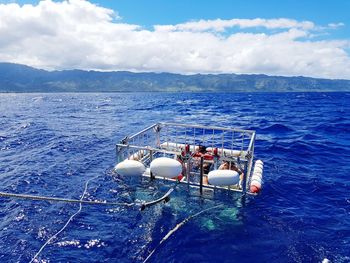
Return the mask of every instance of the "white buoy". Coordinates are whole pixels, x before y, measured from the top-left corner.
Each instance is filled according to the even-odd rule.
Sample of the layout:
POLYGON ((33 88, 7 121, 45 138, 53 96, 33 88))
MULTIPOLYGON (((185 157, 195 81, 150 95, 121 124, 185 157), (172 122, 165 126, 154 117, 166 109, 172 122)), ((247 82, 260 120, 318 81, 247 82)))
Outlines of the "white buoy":
POLYGON ((250 192, 254 193, 258 193, 261 189, 262 185, 263 164, 264 163, 260 160, 257 160, 254 165, 253 175, 252 176, 250 184, 250 192))
POLYGON ((260 166, 255 166, 254 169, 253 174, 262 174, 263 170, 264 169, 260 166))
POLYGON ((150 167, 150 171, 154 177, 155 176, 156 176, 168 178, 172 178, 176 177, 181 174, 182 170, 182 164, 178 161, 177 160, 165 157, 161 157, 156 159, 155 159, 151 162, 150 167))
POLYGON ((208 180, 209 184, 219 186, 225 186, 238 184, 240 177, 238 172, 231 170, 212 170, 214 171, 210 171, 208 175, 208 180))
POLYGON ((260 164, 263 165, 263 161, 259 160, 258 159, 255 163, 256 165, 260 164))
POLYGON ((124 161, 117 164, 115 168, 115 170, 119 175, 124 176, 141 176, 145 171, 145 166, 141 162, 134 160, 124 160, 124 161))

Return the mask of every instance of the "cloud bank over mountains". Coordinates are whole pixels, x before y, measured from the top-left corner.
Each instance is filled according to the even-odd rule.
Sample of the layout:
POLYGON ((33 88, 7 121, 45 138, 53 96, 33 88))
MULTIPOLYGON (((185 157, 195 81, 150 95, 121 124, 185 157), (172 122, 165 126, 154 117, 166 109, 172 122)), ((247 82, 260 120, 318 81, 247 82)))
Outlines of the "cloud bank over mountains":
POLYGON ((350 40, 322 38, 322 34, 331 34, 332 30, 345 25, 337 20, 325 26, 316 25, 311 21, 299 21, 284 18, 270 19, 224 19, 189 21, 180 24, 168 25, 155 25, 151 30, 138 25, 124 23, 119 14, 114 11, 83 0, 74 0, 58 2, 47 0, 34 5, 0 4, 0 61, 19 63, 46 69, 73 69, 118 70, 168 72, 187 74, 196 73, 262 73, 270 75, 296 76, 300 75, 325 78, 341 78, 350 79, 350 40))

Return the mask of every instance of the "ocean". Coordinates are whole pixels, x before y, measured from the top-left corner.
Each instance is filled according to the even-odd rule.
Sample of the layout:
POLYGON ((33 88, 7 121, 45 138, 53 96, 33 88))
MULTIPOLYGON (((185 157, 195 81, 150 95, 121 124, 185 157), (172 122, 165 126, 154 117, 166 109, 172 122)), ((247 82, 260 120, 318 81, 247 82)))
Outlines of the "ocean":
MULTIPOLYGON (((326 258, 333 262, 350 262, 350 93, 236 93, 232 94, 210 93, 67 93, 37 94, 0 94, 0 191, 6 192, 80 199, 84 189, 85 181, 91 179, 84 199, 119 202, 131 202, 137 200, 152 200, 164 194, 171 185, 161 182, 130 182, 115 174, 113 168, 116 162, 115 144, 124 137, 156 122, 162 121, 244 128, 256 130, 255 157, 264 161, 264 185, 261 193, 256 196, 247 196, 244 201, 231 194, 223 193, 213 197, 204 197, 193 191, 188 192, 186 187, 178 187, 168 203, 154 206, 142 211, 134 207, 85 205, 68 226, 39 253, 38 262, 141 262, 157 247, 149 262, 321 262, 326 258), (190 220, 159 246, 161 239, 182 220, 204 209, 220 204, 223 205, 190 220)), ((29 262, 49 238, 59 230, 78 209, 80 205, 43 201, 33 201, 0 197, 0 262, 29 262)))

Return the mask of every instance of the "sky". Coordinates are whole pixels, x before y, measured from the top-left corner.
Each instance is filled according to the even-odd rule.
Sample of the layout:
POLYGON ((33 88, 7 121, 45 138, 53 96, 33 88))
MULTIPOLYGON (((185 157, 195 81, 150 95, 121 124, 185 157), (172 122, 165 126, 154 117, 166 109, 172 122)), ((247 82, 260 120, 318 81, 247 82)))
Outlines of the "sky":
POLYGON ((306 0, 302 1, 280 0, 219 0, 215 1, 197 0, 151 0, 125 0, 109 1, 105 0, 33 1, 0 0, 0 61, 18 63, 49 70, 74 69, 97 70, 107 71, 114 70, 127 70, 137 72, 168 72, 185 74, 212 73, 263 74, 285 76, 305 76, 336 79, 350 79, 350 0, 306 0))

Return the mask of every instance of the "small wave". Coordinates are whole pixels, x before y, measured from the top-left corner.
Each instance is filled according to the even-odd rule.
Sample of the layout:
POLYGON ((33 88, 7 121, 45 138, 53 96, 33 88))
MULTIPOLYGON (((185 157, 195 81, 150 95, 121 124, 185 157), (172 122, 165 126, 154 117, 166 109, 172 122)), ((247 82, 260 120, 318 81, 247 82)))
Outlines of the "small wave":
POLYGON ((48 232, 46 228, 44 227, 40 227, 38 231, 37 237, 40 239, 44 239, 47 238, 48 234, 48 232))
POLYGON ((132 110, 137 111, 145 111, 158 110, 162 109, 166 106, 162 105, 154 105, 150 107, 136 107, 132 110))
POLYGON ((91 239, 93 240, 89 240, 85 245, 84 243, 84 247, 88 249, 94 247, 103 247, 107 245, 99 239, 91 239))
POLYGON ((266 128, 262 128, 261 131, 271 132, 280 133, 290 132, 295 131, 291 128, 289 128, 289 127, 282 124, 274 124, 266 128))
POLYGON ((104 103, 102 102, 108 103, 112 101, 112 98, 103 98, 98 100, 102 103, 104 103))
POLYGON ((25 129, 31 126, 31 123, 27 122, 29 123, 22 123, 20 126, 21 129, 25 129))
POLYGON ((310 141, 322 139, 323 138, 317 135, 308 133, 309 134, 305 134, 301 139, 302 140, 310 141))
POLYGON ((176 104, 184 105, 188 105, 197 104, 201 102, 200 100, 196 99, 191 99, 187 100, 180 100, 176 101, 176 104))
POLYGON ((80 241, 78 240, 68 240, 66 241, 57 242, 56 244, 57 246, 62 247, 71 246, 81 248, 82 246, 80 245, 80 241))
POLYGON ((108 102, 104 102, 106 103, 101 103, 98 107, 98 108, 109 107, 114 105, 108 102))
POLYGON ((34 97, 31 99, 33 103, 34 102, 39 102, 43 101, 43 98, 45 97, 41 96, 37 96, 39 97, 34 97))
POLYGON ((22 212, 21 212, 15 217, 15 221, 20 222, 18 221, 22 221, 25 217, 25 214, 22 212))

